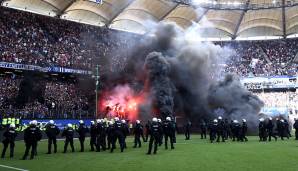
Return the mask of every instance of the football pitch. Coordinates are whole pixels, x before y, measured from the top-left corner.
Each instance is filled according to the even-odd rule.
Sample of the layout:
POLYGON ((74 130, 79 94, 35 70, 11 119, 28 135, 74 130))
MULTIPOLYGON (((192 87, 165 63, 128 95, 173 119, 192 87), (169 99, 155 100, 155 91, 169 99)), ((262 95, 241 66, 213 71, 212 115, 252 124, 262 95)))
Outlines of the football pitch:
MULTIPOLYGON (((165 150, 163 145, 159 147, 158 151, 156 155, 146 155, 148 148, 148 143, 142 143, 142 148, 132 148, 133 144, 133 137, 128 137, 127 142, 128 148, 121 154, 118 147, 112 154, 108 151, 102 152, 89 152, 89 138, 85 142, 85 152, 79 152, 79 143, 76 139, 75 144, 76 152, 63 154, 62 151, 64 141, 58 141, 58 153, 54 154, 45 154, 47 151, 47 141, 39 142, 38 149, 38 156, 33 160, 20 161, 25 149, 23 141, 16 142, 15 155, 13 159, 6 158, 0 160, 0 171, 26 170, 33 171, 97 171, 101 170, 112 171, 198 171, 235 171, 244 171, 248 170, 259 171, 298 171, 298 142, 293 139, 282 141, 281 140, 269 142, 259 142, 257 137, 249 137, 249 142, 233 142, 229 141, 225 143, 215 143, 211 144, 208 140, 201 140, 198 135, 192 135, 191 140, 185 141, 183 135, 178 135, 175 150, 165 150)), ((1 143, 1 152, 3 147, 1 143)), ((7 153, 7 157, 10 155, 7 153)))

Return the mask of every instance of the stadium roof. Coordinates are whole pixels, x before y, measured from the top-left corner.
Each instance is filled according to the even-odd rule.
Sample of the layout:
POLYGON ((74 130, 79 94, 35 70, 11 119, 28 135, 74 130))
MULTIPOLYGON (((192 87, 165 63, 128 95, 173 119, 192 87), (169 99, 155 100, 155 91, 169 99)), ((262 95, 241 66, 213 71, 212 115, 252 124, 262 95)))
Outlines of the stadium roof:
POLYGON ((41 14, 93 25, 101 26, 105 25, 111 28, 121 30, 142 34, 150 31, 152 23, 164 21, 171 21, 176 23, 183 28, 186 29, 195 24, 199 26, 203 33, 202 37, 206 38, 226 40, 227 39, 245 39, 260 36, 269 38, 290 37, 298 34, 298 0, 193 0, 192 4, 188 1, 182 0, 106 0, 96 3, 96 0, 4 0, 2 5, 7 7, 19 9, 41 14))

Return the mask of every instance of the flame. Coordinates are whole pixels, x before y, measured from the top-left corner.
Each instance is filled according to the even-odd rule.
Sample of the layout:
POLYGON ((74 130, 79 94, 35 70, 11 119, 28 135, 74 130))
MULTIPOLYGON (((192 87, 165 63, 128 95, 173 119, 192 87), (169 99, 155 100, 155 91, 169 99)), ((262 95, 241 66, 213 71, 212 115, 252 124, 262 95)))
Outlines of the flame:
POLYGON ((103 117, 111 118, 118 117, 122 119, 126 119, 134 121, 134 120, 139 119, 139 105, 143 104, 145 102, 147 94, 143 92, 136 93, 132 88, 127 85, 120 85, 109 91, 107 91, 103 92, 100 98, 99 103, 99 114, 103 117))

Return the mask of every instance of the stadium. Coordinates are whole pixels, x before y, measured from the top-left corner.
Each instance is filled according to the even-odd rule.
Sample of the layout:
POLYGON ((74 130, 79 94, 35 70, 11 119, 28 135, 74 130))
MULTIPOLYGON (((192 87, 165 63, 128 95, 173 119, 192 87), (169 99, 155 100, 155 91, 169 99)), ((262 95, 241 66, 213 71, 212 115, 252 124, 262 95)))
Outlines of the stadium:
POLYGON ((197 170, 297 170, 298 166, 296 161, 298 133, 298 1, 294 0, 0 0, 0 134, 1 148, 0 171, 18 170, 22 171, 99 170, 197 170))

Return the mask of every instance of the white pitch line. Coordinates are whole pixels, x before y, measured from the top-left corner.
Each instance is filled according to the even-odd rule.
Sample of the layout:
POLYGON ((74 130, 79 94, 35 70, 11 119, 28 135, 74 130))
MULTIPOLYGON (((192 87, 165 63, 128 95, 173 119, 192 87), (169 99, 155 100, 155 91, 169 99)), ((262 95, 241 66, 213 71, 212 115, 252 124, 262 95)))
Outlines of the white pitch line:
POLYGON ((14 167, 12 167, 4 165, 0 165, 0 167, 11 169, 15 170, 24 171, 30 171, 28 170, 22 169, 14 167))

